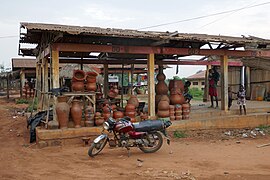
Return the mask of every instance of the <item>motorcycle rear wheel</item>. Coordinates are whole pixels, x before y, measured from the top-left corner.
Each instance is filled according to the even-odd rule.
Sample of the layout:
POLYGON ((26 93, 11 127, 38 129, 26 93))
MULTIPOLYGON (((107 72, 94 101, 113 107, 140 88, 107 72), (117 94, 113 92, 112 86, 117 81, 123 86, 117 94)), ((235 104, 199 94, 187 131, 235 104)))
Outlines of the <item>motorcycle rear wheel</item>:
POLYGON ((162 135, 158 132, 153 132, 155 133, 149 133, 144 140, 146 139, 146 140, 150 141, 150 144, 154 143, 154 145, 152 146, 147 146, 143 145, 139 146, 139 149, 145 153, 153 153, 159 150, 161 147, 163 143, 163 139, 162 135))
POLYGON ((88 155, 91 157, 93 157, 97 155, 102 151, 105 146, 107 142, 107 141, 106 137, 105 139, 102 139, 99 143, 95 143, 93 142, 90 147, 88 151, 88 155))

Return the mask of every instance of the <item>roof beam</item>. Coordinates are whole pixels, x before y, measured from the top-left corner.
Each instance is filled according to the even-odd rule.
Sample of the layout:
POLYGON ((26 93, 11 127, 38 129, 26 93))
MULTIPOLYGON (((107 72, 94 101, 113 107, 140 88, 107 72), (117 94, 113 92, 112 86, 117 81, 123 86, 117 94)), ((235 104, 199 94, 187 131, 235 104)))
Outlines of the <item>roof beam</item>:
POLYGON ((107 45, 100 45, 86 44, 64 43, 56 43, 52 45, 53 50, 72 52, 102 52, 113 53, 136 54, 150 54, 152 53, 156 54, 175 55, 173 54, 182 55, 202 55, 206 56, 208 55, 212 55, 225 56, 223 55, 238 57, 270 57, 270 51, 264 51, 260 50, 260 51, 247 50, 243 51, 237 50, 215 49, 208 49, 186 48, 179 48, 163 47, 141 46, 129 46, 107 45))

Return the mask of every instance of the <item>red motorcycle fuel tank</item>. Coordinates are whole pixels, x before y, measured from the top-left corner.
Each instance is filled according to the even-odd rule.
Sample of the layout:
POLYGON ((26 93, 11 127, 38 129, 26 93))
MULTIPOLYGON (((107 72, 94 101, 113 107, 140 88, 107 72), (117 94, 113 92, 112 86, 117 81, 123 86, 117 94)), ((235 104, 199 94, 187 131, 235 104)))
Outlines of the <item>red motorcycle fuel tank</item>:
POLYGON ((124 133, 126 133, 133 130, 133 127, 131 122, 127 121, 120 121, 116 122, 114 129, 114 131, 124 133))

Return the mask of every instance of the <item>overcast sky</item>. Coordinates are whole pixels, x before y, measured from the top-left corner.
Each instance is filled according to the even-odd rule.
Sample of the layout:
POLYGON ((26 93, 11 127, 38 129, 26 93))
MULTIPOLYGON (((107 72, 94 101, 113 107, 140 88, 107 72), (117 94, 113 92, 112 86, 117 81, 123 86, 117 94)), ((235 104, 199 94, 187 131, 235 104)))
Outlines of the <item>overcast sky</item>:
MULTIPOLYGON (((267 0, 228 0, 224 1, 210 0, 207 1, 203 0, 139 0, 134 1, 120 0, 60 0, 48 0, 44 1, 30 0, 21 1, 21 0, 1 1, 0 12, 0 63, 10 67, 11 57, 18 57, 18 46, 19 22, 33 22, 52 23, 73 25, 88 26, 130 29, 138 29, 154 25, 172 22, 231 10, 268 2, 267 0), (5 36, 18 36, 8 38, 5 36)), ((177 31, 181 33, 199 33, 234 36, 249 35, 270 39, 270 3, 266 5, 250 8, 230 13, 184 22, 147 29, 144 30, 172 31, 177 31)), ((198 70, 205 68, 202 66, 181 66, 179 75, 183 77, 189 76, 198 70)), ((165 73, 170 77, 175 75, 175 67, 165 73)))

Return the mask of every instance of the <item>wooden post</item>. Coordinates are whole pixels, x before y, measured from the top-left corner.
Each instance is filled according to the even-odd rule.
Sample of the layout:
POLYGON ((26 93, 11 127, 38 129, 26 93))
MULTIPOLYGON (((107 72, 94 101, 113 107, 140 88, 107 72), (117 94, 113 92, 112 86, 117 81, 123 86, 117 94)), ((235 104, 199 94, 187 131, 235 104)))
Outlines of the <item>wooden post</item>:
POLYGON ((207 65, 206 67, 205 80, 204 87, 204 91, 203 102, 208 102, 209 100, 209 80, 208 82, 209 70, 211 69, 211 65, 207 65))
POLYGON ((134 70, 134 64, 132 64, 131 67, 131 78, 130 76, 131 80, 130 83, 131 81, 131 95, 133 95, 133 88, 134 80, 133 82, 134 70))
POLYGON ((10 97, 10 80, 9 73, 7 73, 6 84, 7 82, 7 99, 11 98, 10 97))
POLYGON ((154 119, 155 117, 155 81, 154 77, 155 67, 155 59, 154 54, 149 54, 148 57, 147 65, 148 71, 148 114, 150 117, 150 119, 154 119))
POLYGON ((21 69, 20 74, 20 96, 22 99, 23 95, 23 90, 25 82, 25 74, 24 69, 21 69))
POLYGON ((108 63, 104 64, 104 81, 103 88, 104 96, 106 99, 108 94, 109 88, 108 73, 108 63))
POLYGON ((221 109, 227 111, 228 109, 228 57, 226 56, 221 56, 221 109))
MULTIPOLYGON (((36 88, 35 86, 37 97, 38 103, 38 107, 36 108, 40 109, 41 105, 40 107, 41 100, 41 96, 42 84, 41 79, 42 81, 41 77, 42 79, 42 74, 41 65, 39 61, 38 61, 36 65, 36 88)), ((33 98, 35 98, 34 96, 33 98)))
POLYGON ((122 64, 122 68, 121 81, 121 106, 123 109, 124 105, 123 97, 124 95, 124 91, 123 86, 124 88, 123 84, 124 86, 124 64, 122 64))
MULTIPOLYGON (((52 87, 50 88, 58 88, 60 87, 59 78, 59 51, 53 49, 52 51, 51 68, 51 79, 52 87)), ((55 107, 57 103, 57 99, 54 95, 53 100, 53 121, 50 121, 48 124, 49 129, 57 129, 59 124, 57 120, 57 117, 55 107)))
POLYGON ((246 66, 245 69, 245 82, 246 96, 247 99, 250 99, 251 93, 251 87, 250 83, 251 79, 250 72, 250 67, 246 66))
MULTIPOLYGON (((43 72, 44 70, 43 75, 44 75, 43 80, 43 92, 47 92, 46 93, 49 91, 49 87, 48 74, 49 74, 48 69, 48 60, 49 59, 45 58, 43 60, 43 72)), ((44 94, 44 99, 43 108, 46 109, 49 107, 47 106, 48 104, 49 95, 48 94, 44 94)))

